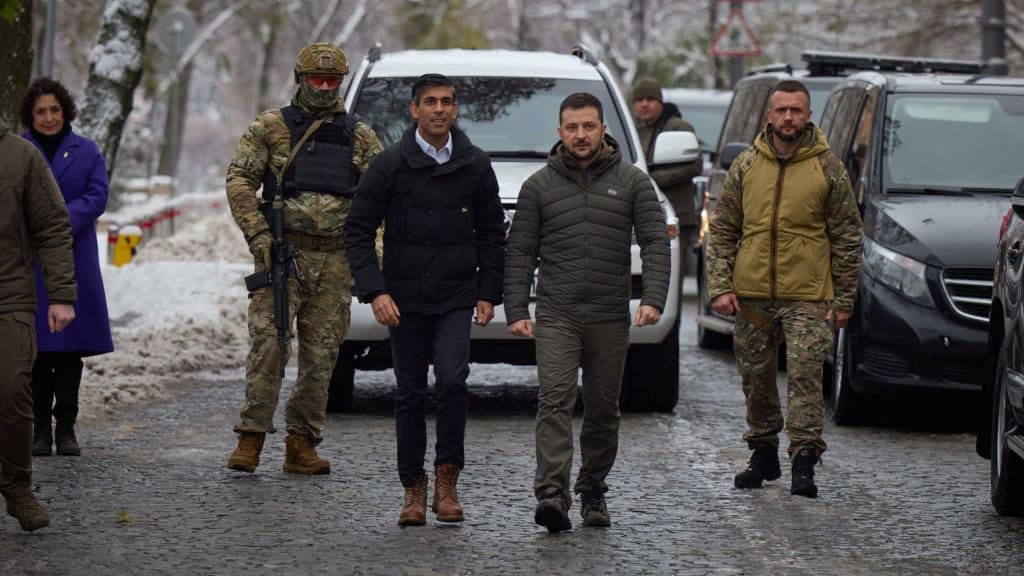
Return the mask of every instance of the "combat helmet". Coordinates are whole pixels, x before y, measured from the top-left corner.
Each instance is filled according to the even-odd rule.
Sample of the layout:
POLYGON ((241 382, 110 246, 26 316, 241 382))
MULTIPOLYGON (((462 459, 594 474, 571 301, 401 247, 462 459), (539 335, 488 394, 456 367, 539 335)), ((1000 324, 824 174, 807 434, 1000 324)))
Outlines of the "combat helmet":
POLYGON ((294 70, 294 79, 298 84, 300 75, 313 73, 346 75, 349 70, 346 57, 341 49, 329 43, 319 42, 304 47, 298 54, 294 70))

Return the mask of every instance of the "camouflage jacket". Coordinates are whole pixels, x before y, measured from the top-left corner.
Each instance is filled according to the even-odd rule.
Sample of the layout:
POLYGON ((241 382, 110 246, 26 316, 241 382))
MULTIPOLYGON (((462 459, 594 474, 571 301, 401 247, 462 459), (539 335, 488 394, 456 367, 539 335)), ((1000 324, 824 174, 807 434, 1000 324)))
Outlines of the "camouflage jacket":
MULTIPOLYGON (((234 218, 248 241, 260 233, 269 231, 269 226, 260 208, 260 188, 268 162, 279 171, 286 161, 290 151, 290 133, 279 108, 261 113, 242 136, 235 154, 227 170, 226 184, 228 201, 234 218)), ((301 191, 295 198, 285 198, 283 217, 285 229, 321 236, 337 237, 341 235, 351 202, 351 198, 301 191)), ((359 121, 354 132, 354 148, 352 161, 360 174, 365 173, 372 158, 381 151, 381 145, 373 129, 359 121)), ((345 112, 344 106, 340 101, 331 113, 345 112)))
POLYGON ((768 129, 760 133, 752 146, 732 162, 711 221, 708 247, 707 284, 710 299, 732 291, 742 297, 776 300, 832 301, 835 309, 852 313, 855 298, 861 246, 861 220, 846 170, 839 160, 829 149, 823 132, 810 123, 806 136, 791 158, 780 162, 769 140, 768 129))

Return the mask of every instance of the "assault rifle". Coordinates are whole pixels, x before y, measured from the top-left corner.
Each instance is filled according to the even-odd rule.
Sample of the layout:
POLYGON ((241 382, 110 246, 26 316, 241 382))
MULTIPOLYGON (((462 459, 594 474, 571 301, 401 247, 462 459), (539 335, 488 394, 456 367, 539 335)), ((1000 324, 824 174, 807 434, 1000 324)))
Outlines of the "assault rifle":
POLYGON ((272 286, 274 323, 276 328, 279 352, 279 376, 283 378, 287 359, 287 347, 292 335, 290 331, 289 314, 288 279, 295 276, 297 271, 295 263, 297 252, 294 246, 284 238, 283 221, 283 197, 280 188, 276 192, 273 200, 266 211, 271 233, 271 267, 269 271, 258 272, 245 278, 246 287, 250 292, 267 286, 272 286))

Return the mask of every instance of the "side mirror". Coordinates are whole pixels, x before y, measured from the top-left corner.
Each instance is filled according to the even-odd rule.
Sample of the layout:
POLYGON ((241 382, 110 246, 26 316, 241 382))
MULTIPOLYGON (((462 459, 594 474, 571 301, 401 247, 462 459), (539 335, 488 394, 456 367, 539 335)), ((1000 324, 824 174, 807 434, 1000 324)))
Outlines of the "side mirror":
POLYGON ((720 165, 723 169, 728 170, 734 160, 751 145, 743 142, 727 142, 724 146, 719 162, 720 165))
POLYGON ((658 165, 684 163, 692 162, 700 159, 700 151, 698 139, 693 132, 680 131, 660 132, 655 142, 651 165, 658 165))
POLYGON ((1011 203, 1014 211, 1020 216, 1024 217, 1024 177, 1021 177, 1017 182, 1011 196, 1011 203))

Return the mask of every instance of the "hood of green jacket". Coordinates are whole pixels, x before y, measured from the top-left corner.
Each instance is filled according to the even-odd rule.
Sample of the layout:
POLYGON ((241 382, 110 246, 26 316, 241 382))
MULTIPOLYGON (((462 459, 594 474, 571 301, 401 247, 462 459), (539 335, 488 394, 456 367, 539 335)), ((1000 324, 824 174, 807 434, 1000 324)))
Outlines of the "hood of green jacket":
MULTIPOLYGON (((808 122, 801 142, 789 160, 792 162, 796 162, 817 156, 829 150, 828 143, 823 131, 812 122, 808 122)), ((753 144, 754 148, 761 154, 773 160, 777 160, 778 155, 771 142, 770 136, 772 129, 770 123, 758 134, 753 144)))
POLYGON ((555 144, 549 154, 547 162, 555 171, 575 179, 586 174, 599 175, 617 164, 621 158, 620 145, 610 135, 605 134, 602 148, 597 152, 597 156, 586 168, 582 167, 574 156, 566 150, 564 144, 560 141, 555 144))

